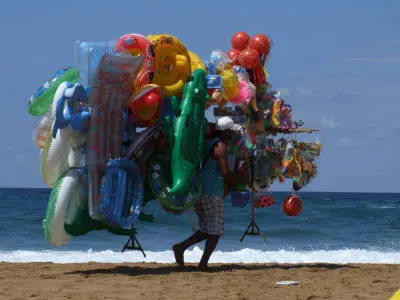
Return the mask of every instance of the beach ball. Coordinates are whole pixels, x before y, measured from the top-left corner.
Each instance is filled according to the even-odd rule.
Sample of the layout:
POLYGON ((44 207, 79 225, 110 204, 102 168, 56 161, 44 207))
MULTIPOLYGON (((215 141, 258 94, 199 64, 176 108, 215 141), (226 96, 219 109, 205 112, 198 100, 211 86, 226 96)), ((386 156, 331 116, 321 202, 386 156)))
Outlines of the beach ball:
POLYGON ((284 212, 287 216, 295 216, 299 215, 302 210, 302 203, 301 199, 297 196, 293 194, 289 196, 283 201, 282 208, 284 212))
POLYGON ((232 48, 236 49, 241 51, 245 49, 248 45, 250 38, 248 34, 244 32, 237 32, 232 36, 231 41, 232 48))
POLYGON ((263 34, 257 34, 251 38, 249 43, 249 47, 257 51, 260 56, 268 54, 270 49, 271 43, 270 39, 265 35, 263 34))
POLYGON ((147 127, 153 123, 159 116, 161 109, 162 94, 161 89, 158 85, 151 84, 143 86, 137 89, 131 97, 128 104, 128 108, 131 113, 131 121, 138 126, 142 126, 147 127))
POLYGON ((229 59, 231 64, 234 65, 234 66, 240 64, 238 63, 238 59, 240 52, 240 50, 235 49, 231 49, 226 52, 228 53, 226 53, 229 59))
POLYGON ((260 62, 260 57, 257 51, 251 48, 246 48, 245 50, 241 52, 238 58, 239 64, 242 67, 248 70, 252 70, 259 66, 260 62))
POLYGON ((267 196, 261 196, 257 197, 256 203, 255 207, 258 208, 263 208, 268 207, 273 205, 275 201, 274 202, 274 197, 270 195, 265 195, 267 196))

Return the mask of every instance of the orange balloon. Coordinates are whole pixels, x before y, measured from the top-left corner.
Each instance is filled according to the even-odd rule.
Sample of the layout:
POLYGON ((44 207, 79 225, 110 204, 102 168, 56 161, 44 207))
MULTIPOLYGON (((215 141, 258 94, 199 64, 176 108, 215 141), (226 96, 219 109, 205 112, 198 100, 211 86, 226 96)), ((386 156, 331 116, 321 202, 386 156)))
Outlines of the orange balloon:
POLYGON ((284 212, 287 216, 296 216, 300 214, 302 210, 302 202, 300 198, 295 195, 290 195, 283 201, 282 208, 284 212))

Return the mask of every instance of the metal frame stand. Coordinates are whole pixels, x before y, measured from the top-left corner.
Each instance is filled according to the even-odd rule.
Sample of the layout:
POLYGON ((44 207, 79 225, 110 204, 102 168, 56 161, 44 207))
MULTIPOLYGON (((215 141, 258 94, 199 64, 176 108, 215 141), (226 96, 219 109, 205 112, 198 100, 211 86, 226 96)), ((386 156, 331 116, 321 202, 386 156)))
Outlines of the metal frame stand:
POLYGON ((255 213, 254 200, 254 196, 255 192, 253 190, 251 193, 251 203, 252 207, 251 216, 251 220, 246 230, 240 240, 241 243, 247 235, 252 236, 261 236, 265 241, 266 239, 266 238, 258 226, 255 221, 255 213))
POLYGON ((126 250, 136 250, 141 251, 141 252, 144 256, 146 259, 146 255, 141 245, 136 237, 135 232, 133 229, 133 225, 132 228, 132 233, 130 237, 122 249, 122 253, 126 250))

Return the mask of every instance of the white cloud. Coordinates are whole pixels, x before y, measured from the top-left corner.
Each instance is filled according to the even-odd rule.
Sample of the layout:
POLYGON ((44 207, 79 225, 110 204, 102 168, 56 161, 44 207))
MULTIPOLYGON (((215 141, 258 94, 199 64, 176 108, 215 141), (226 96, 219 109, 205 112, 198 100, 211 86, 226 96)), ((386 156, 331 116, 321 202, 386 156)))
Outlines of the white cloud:
POLYGON ((311 97, 315 95, 315 94, 310 88, 306 88, 302 87, 301 88, 297 88, 297 94, 304 97, 311 97))
POLYGON ((282 97, 286 97, 290 95, 290 90, 286 88, 278 88, 277 90, 279 91, 282 97))
POLYGON ((324 126, 332 129, 337 127, 341 124, 335 120, 335 116, 328 117, 322 116, 321 123, 324 126))
POLYGON ((17 154, 16 157, 16 164, 21 165, 23 165, 27 160, 27 156, 23 154, 17 154))

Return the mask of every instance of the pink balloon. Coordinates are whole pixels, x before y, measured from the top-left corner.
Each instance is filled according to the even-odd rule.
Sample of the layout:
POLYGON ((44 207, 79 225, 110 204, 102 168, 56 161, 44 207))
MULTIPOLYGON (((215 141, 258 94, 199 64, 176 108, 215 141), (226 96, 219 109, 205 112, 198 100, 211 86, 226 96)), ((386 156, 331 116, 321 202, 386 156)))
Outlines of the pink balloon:
POLYGON ((231 103, 239 105, 245 103, 248 98, 249 98, 250 94, 250 92, 248 84, 246 81, 242 80, 243 81, 239 81, 239 94, 235 97, 229 100, 231 103))

